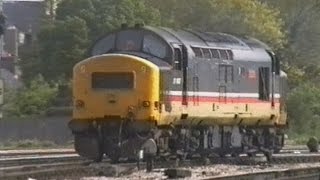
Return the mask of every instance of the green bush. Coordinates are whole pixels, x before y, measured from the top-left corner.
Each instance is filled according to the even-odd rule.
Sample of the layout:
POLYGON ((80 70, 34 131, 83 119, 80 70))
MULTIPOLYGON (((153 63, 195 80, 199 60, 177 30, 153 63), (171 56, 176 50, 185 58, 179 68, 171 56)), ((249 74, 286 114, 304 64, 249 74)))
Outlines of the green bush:
POLYGON ((320 137, 320 87, 312 84, 303 84, 291 91, 288 97, 287 104, 288 109, 289 125, 289 136, 298 138, 312 136, 320 137))
POLYGON ((22 88, 16 91, 12 91, 5 93, 5 104, 3 108, 4 116, 7 117, 22 117, 26 116, 43 114, 48 108, 57 95, 57 86, 51 86, 44 80, 42 76, 37 76, 35 79, 31 80, 29 84, 22 88))

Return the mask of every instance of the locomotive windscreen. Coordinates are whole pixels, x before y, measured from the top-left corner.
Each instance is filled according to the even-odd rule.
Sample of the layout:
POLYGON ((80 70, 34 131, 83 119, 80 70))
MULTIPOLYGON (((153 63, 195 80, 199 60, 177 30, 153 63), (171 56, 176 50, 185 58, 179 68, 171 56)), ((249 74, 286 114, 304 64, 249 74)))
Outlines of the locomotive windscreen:
POLYGON ((91 50, 91 55, 93 56, 116 52, 119 51, 123 54, 123 51, 142 52, 156 57, 164 60, 168 59, 169 64, 171 64, 170 51, 170 46, 166 42, 156 35, 146 31, 140 30, 123 30, 116 33, 110 34, 99 40, 95 43, 91 50))
POLYGON ((92 74, 92 88, 95 89, 133 89, 134 87, 134 74, 129 72, 127 73, 108 73, 96 72, 92 74))
POLYGON ((140 51, 142 46, 143 35, 141 31, 133 30, 126 30, 128 31, 123 31, 119 32, 117 36, 116 47, 117 50, 128 51, 140 51))

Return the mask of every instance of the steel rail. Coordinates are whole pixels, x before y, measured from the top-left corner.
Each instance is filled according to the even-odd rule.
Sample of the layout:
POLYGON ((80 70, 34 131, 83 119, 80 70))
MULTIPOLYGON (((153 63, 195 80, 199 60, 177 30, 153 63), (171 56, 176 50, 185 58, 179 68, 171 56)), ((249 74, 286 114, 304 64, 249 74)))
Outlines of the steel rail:
POLYGON ((68 155, 56 155, 40 156, 26 157, 8 158, 4 158, 0 159, 0 170, 1 172, 1 168, 15 166, 27 165, 31 164, 52 163, 62 162, 66 162, 83 161, 84 159, 75 154, 74 155, 70 154, 66 154, 68 155))
MULTIPOLYGON (((64 155, 46 156, 33 157, 0 159, 0 179, 24 179, 29 177, 37 179, 47 179, 43 177, 65 178, 68 177, 76 178, 88 176, 118 176, 132 172, 137 170, 136 166, 137 162, 131 163, 110 164, 108 159, 101 163, 93 163, 82 158, 77 155, 68 154, 64 155)), ((251 158, 246 156, 219 158, 217 157, 209 158, 209 162, 205 161, 201 158, 195 158, 190 160, 180 161, 176 159, 164 161, 166 160, 155 160, 155 168, 181 167, 200 166, 214 164, 235 164, 246 165, 269 164, 280 164, 309 162, 320 162, 320 154, 278 154, 273 156, 269 162, 262 156, 251 158)), ((307 174, 300 173, 298 177, 305 177, 310 176, 313 174, 317 177, 319 168, 316 168, 312 173, 309 169, 307 174)), ((271 174, 263 175, 267 172, 258 172, 261 174, 256 174, 257 176, 267 177, 267 175, 271 177, 271 174)), ((242 177, 253 176, 250 174, 242 174, 237 177, 242 177)), ((145 168, 145 163, 140 163, 141 167, 145 168)), ((229 178, 227 176, 223 178, 229 178)))
POLYGON ((5 157, 11 157, 24 156, 28 156, 45 155, 51 155, 68 154, 75 154, 76 152, 72 149, 35 149, 33 150, 0 150, 0 158, 5 157))
POLYGON ((298 179, 296 180, 305 179, 313 179, 317 180, 320 179, 320 167, 309 167, 305 168, 300 168, 286 169, 276 170, 266 171, 260 172, 246 173, 235 175, 225 175, 213 177, 205 178, 202 179, 209 180, 236 180, 241 179, 250 180, 263 179, 284 180, 293 180, 298 179))

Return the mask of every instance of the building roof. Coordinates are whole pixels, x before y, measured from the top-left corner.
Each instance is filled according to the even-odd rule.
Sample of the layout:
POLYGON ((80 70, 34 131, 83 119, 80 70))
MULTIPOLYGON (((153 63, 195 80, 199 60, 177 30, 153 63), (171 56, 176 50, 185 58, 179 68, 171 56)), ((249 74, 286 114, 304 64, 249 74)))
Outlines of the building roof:
POLYGON ((3 2, 3 11, 7 18, 7 23, 9 26, 12 25, 16 26, 19 30, 25 33, 29 32, 31 30, 32 34, 34 35, 39 32, 41 20, 42 18, 45 14, 45 5, 42 1, 28 0, 20 1, 22 0, 16 1, 17 0, 11 1, 13 0, 7 1, 9 0, 3 2))

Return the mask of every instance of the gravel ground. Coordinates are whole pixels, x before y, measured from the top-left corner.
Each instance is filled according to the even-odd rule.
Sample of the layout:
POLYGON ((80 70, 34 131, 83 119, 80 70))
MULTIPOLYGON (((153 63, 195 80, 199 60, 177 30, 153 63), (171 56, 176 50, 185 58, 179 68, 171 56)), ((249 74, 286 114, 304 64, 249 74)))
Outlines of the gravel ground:
MULTIPOLYGON (((194 167, 184 168, 182 169, 187 169, 192 171, 192 177, 186 179, 199 179, 212 177, 217 176, 215 177, 230 175, 244 174, 254 172, 260 172, 278 170, 283 170, 297 168, 316 167, 320 167, 320 163, 307 163, 305 164, 293 164, 265 166, 248 166, 226 165, 215 165, 199 167, 194 167)), ((168 179, 164 174, 164 169, 158 169, 151 173, 147 173, 143 171, 134 172, 133 174, 121 177, 114 178, 106 177, 89 177, 83 178, 80 180, 105 180, 110 179, 121 180, 142 179, 149 180, 168 179)))

